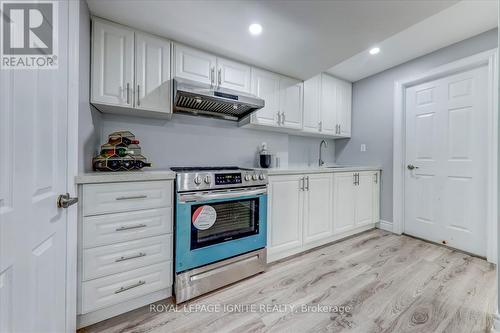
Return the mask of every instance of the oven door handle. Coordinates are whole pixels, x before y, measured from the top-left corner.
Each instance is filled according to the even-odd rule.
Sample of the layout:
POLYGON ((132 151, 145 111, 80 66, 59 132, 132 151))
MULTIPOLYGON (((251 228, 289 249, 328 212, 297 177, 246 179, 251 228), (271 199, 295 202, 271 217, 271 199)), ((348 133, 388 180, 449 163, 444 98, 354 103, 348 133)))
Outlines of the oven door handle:
POLYGON ((244 197, 251 196, 257 196, 267 194, 267 189, 252 189, 254 190, 235 191, 231 192, 231 191, 220 193, 191 193, 181 194, 179 197, 179 202, 202 202, 211 200, 224 199, 228 199, 244 197))

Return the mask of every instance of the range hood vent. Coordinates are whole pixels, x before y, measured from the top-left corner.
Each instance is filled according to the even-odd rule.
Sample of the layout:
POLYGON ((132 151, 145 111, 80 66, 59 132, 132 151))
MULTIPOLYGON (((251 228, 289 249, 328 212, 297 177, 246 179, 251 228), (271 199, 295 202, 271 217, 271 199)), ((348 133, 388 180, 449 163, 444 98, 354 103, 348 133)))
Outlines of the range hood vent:
POLYGON ((241 121, 249 117, 250 114, 258 110, 264 106, 264 100, 252 95, 221 88, 215 89, 211 86, 192 81, 179 78, 174 78, 174 112, 180 112, 195 115, 221 118, 234 121, 241 121))

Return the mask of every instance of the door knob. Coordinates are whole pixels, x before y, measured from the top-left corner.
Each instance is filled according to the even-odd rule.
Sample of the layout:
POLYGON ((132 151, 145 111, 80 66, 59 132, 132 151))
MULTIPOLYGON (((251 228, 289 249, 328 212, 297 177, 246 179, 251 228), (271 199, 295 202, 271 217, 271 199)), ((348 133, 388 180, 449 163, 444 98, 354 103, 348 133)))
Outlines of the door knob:
POLYGON ((67 208, 72 205, 77 203, 78 202, 78 198, 72 198, 69 193, 64 194, 60 195, 59 194, 57 201, 57 207, 60 208, 67 208))
POLYGON ((406 167, 410 170, 418 169, 420 167, 415 166, 411 164, 410 164, 406 167))

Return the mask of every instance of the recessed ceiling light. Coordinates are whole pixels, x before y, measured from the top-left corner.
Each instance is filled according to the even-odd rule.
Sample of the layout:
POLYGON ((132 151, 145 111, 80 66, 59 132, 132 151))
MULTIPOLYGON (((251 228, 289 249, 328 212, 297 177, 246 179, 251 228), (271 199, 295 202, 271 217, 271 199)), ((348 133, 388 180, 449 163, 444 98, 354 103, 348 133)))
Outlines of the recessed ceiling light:
POLYGON ((371 49, 370 48, 369 52, 371 55, 375 55, 379 53, 380 52, 380 48, 379 47, 375 47, 371 49))
POLYGON ((262 30, 262 26, 261 25, 257 23, 254 23, 249 26, 249 32, 253 35, 257 35, 261 34, 262 30))

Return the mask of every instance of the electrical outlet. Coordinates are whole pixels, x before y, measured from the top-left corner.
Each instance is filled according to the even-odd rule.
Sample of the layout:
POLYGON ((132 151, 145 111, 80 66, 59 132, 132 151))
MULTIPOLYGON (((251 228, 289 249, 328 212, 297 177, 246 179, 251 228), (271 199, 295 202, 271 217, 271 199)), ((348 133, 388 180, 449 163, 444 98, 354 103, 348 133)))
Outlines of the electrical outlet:
POLYGON ((360 149, 361 152, 366 152, 366 144, 361 144, 360 149))

